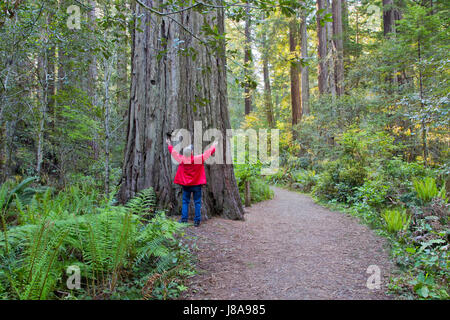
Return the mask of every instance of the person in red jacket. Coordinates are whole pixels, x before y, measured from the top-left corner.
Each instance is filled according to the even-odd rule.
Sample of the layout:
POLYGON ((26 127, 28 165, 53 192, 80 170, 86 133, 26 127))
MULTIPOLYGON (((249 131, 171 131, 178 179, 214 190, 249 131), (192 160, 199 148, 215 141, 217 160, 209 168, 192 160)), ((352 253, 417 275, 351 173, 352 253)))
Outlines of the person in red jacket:
POLYGON ((194 226, 199 227, 201 220, 201 201, 202 191, 201 186, 206 184, 206 179, 204 166, 204 162, 214 153, 217 142, 214 142, 210 148, 201 155, 193 156, 193 149, 192 145, 188 146, 183 149, 183 155, 179 154, 172 146, 169 139, 167 139, 168 149, 174 159, 179 163, 176 175, 175 176, 174 183, 182 186, 183 190, 182 203, 182 216, 180 222, 187 223, 188 221, 188 211, 190 202, 191 194, 192 193, 194 197, 195 211, 194 226))

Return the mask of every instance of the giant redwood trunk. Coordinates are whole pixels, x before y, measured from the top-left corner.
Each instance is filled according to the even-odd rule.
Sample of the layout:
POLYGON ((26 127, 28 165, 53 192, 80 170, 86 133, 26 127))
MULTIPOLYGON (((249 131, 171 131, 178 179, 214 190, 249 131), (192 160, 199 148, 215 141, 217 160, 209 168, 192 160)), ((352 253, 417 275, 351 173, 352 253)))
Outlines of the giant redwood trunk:
MULTIPOLYGON (((194 121, 201 121, 203 132, 209 128, 218 128, 226 138, 226 130, 230 125, 227 107, 226 64, 224 53, 224 43, 220 40, 218 51, 210 45, 206 47, 199 39, 206 40, 207 36, 200 33, 204 22, 212 27, 217 26, 219 32, 224 33, 224 14, 222 9, 211 9, 207 14, 187 10, 177 14, 163 17, 152 13, 136 3, 136 17, 140 17, 133 35, 133 48, 130 101, 128 119, 127 139, 119 198, 123 203, 141 190, 152 186, 157 195, 158 203, 161 207, 168 208, 171 213, 179 213, 181 206, 181 188, 172 184, 177 167, 173 164, 165 142, 166 134, 183 127, 193 133, 194 121), (178 23, 182 24, 189 32, 182 28, 178 23)), ((202 213, 203 217, 218 215, 232 219, 243 219, 243 209, 236 182, 232 164, 205 165, 208 184, 203 190, 203 198, 202 213)), ((157 1, 146 0, 142 3, 159 11, 164 0, 157 1)), ((225 148, 224 143, 220 142, 217 148, 225 148)), ((211 143, 204 141, 203 147, 211 143)))

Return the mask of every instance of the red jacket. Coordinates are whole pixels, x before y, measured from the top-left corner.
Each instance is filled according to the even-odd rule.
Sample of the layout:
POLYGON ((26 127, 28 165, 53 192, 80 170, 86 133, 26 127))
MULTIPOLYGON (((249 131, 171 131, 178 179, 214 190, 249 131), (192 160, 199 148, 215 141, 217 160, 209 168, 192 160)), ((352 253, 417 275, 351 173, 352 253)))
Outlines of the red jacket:
POLYGON ((184 156, 179 154, 177 151, 173 150, 173 146, 169 144, 168 149, 172 156, 179 164, 175 178, 173 183, 185 186, 190 186, 206 184, 206 178, 205 174, 204 165, 205 160, 209 158, 215 151, 215 147, 213 146, 201 155, 195 156, 191 156, 190 159, 184 156))

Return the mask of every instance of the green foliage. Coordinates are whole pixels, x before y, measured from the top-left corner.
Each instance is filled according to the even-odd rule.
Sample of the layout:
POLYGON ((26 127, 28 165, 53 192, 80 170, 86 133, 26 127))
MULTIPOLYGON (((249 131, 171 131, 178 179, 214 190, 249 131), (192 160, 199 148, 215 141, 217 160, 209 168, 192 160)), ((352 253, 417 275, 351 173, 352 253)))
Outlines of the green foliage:
POLYGON ((386 198, 390 189, 388 182, 381 178, 377 178, 373 180, 366 180, 363 185, 357 188, 355 192, 355 197, 352 202, 357 202, 365 204, 373 208, 380 208, 384 205, 386 205, 386 198))
POLYGON ((9 188, 7 183, 2 184, 0 191, 0 210, 7 210, 14 198, 19 198, 21 202, 29 202, 30 198, 36 193, 33 189, 26 187, 30 184, 39 179, 36 177, 30 177, 26 178, 15 186, 9 191, 9 188))
POLYGON ((294 179, 293 187, 300 189, 303 192, 310 192, 312 189, 316 184, 318 180, 318 178, 315 170, 301 170, 293 173, 293 181, 294 179))
MULTIPOLYGON (((166 298, 175 298, 183 288, 182 279, 193 272, 189 248, 183 242, 182 230, 184 226, 165 216, 164 212, 159 212, 155 215, 155 195, 152 189, 143 190, 125 206, 111 206, 110 200, 99 198, 97 193, 84 186, 78 187, 73 186, 55 195, 48 191, 43 196, 36 194, 28 205, 23 205, 17 199, 17 207, 9 210, 21 210, 23 219, 20 225, 9 227, 5 236, 0 242, 0 295, 10 299, 56 299, 68 297, 91 298, 122 296, 132 297, 138 299, 143 296, 140 290, 130 289, 123 283, 133 283, 142 288, 145 284, 145 279, 154 274, 164 274, 157 287, 180 282, 176 286, 170 285, 162 295, 166 298), (64 282, 67 266, 76 265, 81 269, 83 287, 78 291, 68 292, 64 282), (71 202, 78 199, 86 206, 79 210, 71 202), (83 198, 90 199, 83 202, 83 198), (138 291, 141 295, 136 297, 138 291)), ((159 297, 156 293, 151 297, 159 297)))
POLYGON ((273 192, 265 181, 260 174, 261 170, 261 165, 237 164, 239 165, 234 165, 235 170, 234 170, 237 183, 239 190, 240 196, 243 203, 245 200, 245 182, 248 181, 250 182, 250 192, 251 202, 254 203, 266 200, 273 198, 273 192))
POLYGON ((437 299, 441 298, 448 299, 449 296, 445 289, 436 290, 436 285, 434 277, 428 274, 420 273, 417 278, 409 282, 412 285, 415 292, 420 298, 425 299, 430 298, 437 299))
POLYGON ((365 166, 369 160, 384 159, 390 157, 395 150, 399 148, 398 146, 394 144, 394 138, 384 131, 363 130, 353 127, 346 130, 337 140, 340 144, 342 149, 342 158, 358 163, 360 165, 365 166))
POLYGON ((47 299, 54 289, 62 271, 61 265, 58 260, 60 249, 66 236, 68 231, 53 229, 53 225, 49 222, 44 220, 30 235, 28 242, 25 248, 24 260, 20 267, 13 273, 8 275, 11 285, 20 300, 26 300, 47 299))
POLYGON ((436 180, 432 177, 427 177, 422 180, 417 179, 413 180, 413 185, 419 199, 425 204, 431 201, 433 198, 438 197, 446 201, 445 184, 439 191, 437 187, 436 180))
POLYGON ((313 191, 316 196, 325 198, 329 200, 334 199, 343 202, 349 202, 353 199, 355 190, 364 184, 365 179, 367 176, 367 169, 356 162, 340 160, 328 162, 323 164, 323 172, 319 175, 317 184, 314 188, 313 191))
POLYGON ((137 215, 142 218, 152 216, 154 212, 154 208, 156 204, 156 196, 154 190, 151 188, 141 190, 136 196, 129 200, 126 206, 130 212, 137 215))
MULTIPOLYGON (((266 181, 262 179, 256 179, 251 182, 250 187, 251 201, 252 203, 256 203, 262 201, 272 199, 274 195, 274 193, 270 188, 266 181)), ((243 190, 240 189, 241 200, 244 201, 244 197, 243 190)))
POLYGON ((406 210, 392 209, 388 209, 383 212, 382 217, 384 220, 387 231, 392 233, 396 233, 400 231, 404 231, 408 229, 411 220, 411 216, 407 214, 406 210))

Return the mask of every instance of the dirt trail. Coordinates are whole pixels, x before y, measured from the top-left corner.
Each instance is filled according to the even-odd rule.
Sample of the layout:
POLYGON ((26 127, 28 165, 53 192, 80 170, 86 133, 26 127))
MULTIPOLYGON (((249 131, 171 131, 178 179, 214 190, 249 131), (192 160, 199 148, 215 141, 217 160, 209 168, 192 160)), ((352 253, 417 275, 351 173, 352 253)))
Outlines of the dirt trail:
POLYGON ((209 219, 198 228, 190 227, 188 233, 196 238, 199 259, 198 266, 200 273, 190 280, 190 291, 184 295, 184 299, 390 299, 384 292, 392 265, 389 261, 385 241, 355 219, 342 213, 333 212, 316 204, 308 196, 278 188, 273 188, 275 194, 273 199, 252 205, 245 216, 246 221, 233 221, 217 218, 209 219), (366 285, 369 275, 366 271, 369 265, 377 265, 381 271, 382 282, 381 289, 369 290, 366 285))

